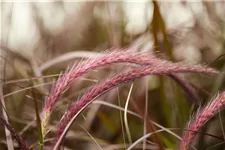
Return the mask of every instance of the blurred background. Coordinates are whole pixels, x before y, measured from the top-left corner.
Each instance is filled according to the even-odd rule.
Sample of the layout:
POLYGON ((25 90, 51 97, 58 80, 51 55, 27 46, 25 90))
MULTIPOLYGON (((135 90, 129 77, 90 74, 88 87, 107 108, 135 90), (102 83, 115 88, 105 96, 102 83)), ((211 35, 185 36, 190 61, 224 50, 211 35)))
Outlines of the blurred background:
MULTIPOLYGON (((173 128, 172 132, 181 136, 189 120, 200 104, 206 103, 214 95, 225 89, 225 56, 225 1, 173 2, 146 1, 137 2, 117 1, 95 1, 65 2, 61 1, 53 2, 1 2, 1 30, 0 65, 0 88, 5 107, 13 126, 24 138, 30 146, 38 140, 36 123, 32 121, 35 117, 35 111, 32 97, 38 99, 40 112, 43 106, 45 97, 49 94, 51 87, 57 79, 60 73, 75 62, 91 57, 95 57, 99 53, 108 50, 128 48, 132 51, 153 51, 158 57, 176 62, 183 62, 189 64, 201 64, 218 69, 222 72, 217 77, 207 77, 199 75, 189 74, 185 75, 186 80, 195 90, 198 96, 196 101, 186 95, 181 87, 174 81, 166 77, 150 76, 135 81, 129 106, 129 110, 141 116, 158 123, 166 129, 173 128)), ((100 149, 96 143, 100 144, 103 149, 124 149, 129 147, 127 136, 124 130, 123 113, 118 107, 124 109, 126 100, 131 84, 127 84, 119 88, 110 91, 102 96, 79 116, 68 133, 64 142, 64 149, 100 149)), ((46 138, 46 149, 50 148, 51 140, 54 135, 57 123, 73 101, 80 97, 86 88, 106 78, 110 75, 118 73, 127 68, 122 65, 113 65, 113 66, 91 72, 75 83, 64 95, 51 116, 49 127, 51 131, 46 138)), ((220 138, 224 138, 225 112, 221 111, 220 115, 215 116, 200 132, 193 145, 200 150, 211 149, 222 150, 225 146, 220 138), (209 133, 216 136, 215 138, 204 133, 209 133)), ((170 149, 176 149, 180 141, 176 136, 164 131, 148 138, 144 148, 142 142, 137 145, 136 149, 159 149, 163 147, 170 149)), ((155 132, 160 129, 152 123, 128 114, 130 130, 133 142, 149 132, 155 132)), ((4 128, 0 128, 0 149, 7 149, 4 128)))

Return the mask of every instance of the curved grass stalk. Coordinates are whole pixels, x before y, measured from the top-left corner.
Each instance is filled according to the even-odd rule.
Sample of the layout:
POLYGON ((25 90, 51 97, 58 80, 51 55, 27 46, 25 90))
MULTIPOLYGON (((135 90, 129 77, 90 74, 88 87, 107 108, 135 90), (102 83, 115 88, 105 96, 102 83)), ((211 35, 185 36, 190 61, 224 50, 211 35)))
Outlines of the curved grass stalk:
POLYGON ((169 64, 166 62, 162 62, 157 65, 153 66, 147 66, 138 68, 124 74, 121 74, 117 75, 110 79, 108 79, 104 82, 100 83, 86 92, 66 114, 60 122, 57 129, 58 129, 57 134, 55 138, 55 148, 56 150, 59 145, 61 140, 62 140, 73 121, 78 115, 81 111, 85 109, 91 102, 109 90, 123 84, 138 78, 148 75, 167 75, 173 73, 178 73, 193 72, 198 73, 213 74, 217 72, 210 69, 209 71, 207 68, 203 68, 199 66, 189 66, 173 63, 175 64, 169 64))
POLYGON ((75 67, 75 66, 68 70, 64 75, 60 77, 58 81, 52 90, 50 95, 47 99, 44 107, 42 113, 42 129, 44 134, 45 134, 47 122, 53 109, 55 104, 63 93, 67 90, 74 80, 88 72, 99 67, 103 67, 110 64, 117 63, 131 63, 144 65, 158 63, 162 60, 157 59, 153 56, 148 53, 139 53, 141 52, 134 53, 127 51, 114 51, 112 52, 103 54, 96 58, 87 60, 80 63, 75 67))
POLYGON ((131 94, 133 87, 133 83, 132 83, 128 94, 125 106, 124 116, 124 120, 125 128, 128 138, 129 144, 132 144, 132 140, 130 130, 129 128, 127 114, 128 106, 131 94))
POLYGON ((82 51, 78 50, 80 51, 70 52, 66 53, 60 56, 46 62, 39 67, 39 68, 42 72, 53 66, 57 64, 62 63, 71 59, 78 58, 83 58, 87 57, 91 58, 95 58, 99 56, 100 56, 100 54, 96 52, 84 51, 82 51))
MULTIPOLYGON (((151 54, 146 52, 147 53, 139 52, 134 53, 127 51, 114 51, 110 53, 106 53, 94 59, 87 60, 80 63, 75 67, 75 66, 71 69, 67 71, 64 75, 60 77, 58 81, 52 90, 48 98, 47 99, 42 112, 42 131, 44 136, 46 131, 46 126, 51 113, 56 103, 59 99, 62 94, 67 90, 74 80, 88 72, 99 67, 103 67, 110 64, 117 63, 131 63, 140 65, 174 65, 174 67, 178 67, 183 64, 176 63, 178 64, 175 65, 168 61, 162 60, 155 57, 151 54)), ((196 71, 193 72, 210 74, 217 73, 216 71, 210 68, 205 68, 201 66, 195 65, 197 66, 188 66, 191 68, 196 71)), ((166 66, 165 67, 166 70, 166 66)))
MULTIPOLYGON (((164 129, 160 129, 154 132, 149 133, 143 136, 130 145, 127 149, 127 150, 131 150, 136 147, 137 144, 144 140, 148 138, 154 134, 159 133, 165 131, 164 129)), ((172 129, 167 129, 170 130, 172 129)))

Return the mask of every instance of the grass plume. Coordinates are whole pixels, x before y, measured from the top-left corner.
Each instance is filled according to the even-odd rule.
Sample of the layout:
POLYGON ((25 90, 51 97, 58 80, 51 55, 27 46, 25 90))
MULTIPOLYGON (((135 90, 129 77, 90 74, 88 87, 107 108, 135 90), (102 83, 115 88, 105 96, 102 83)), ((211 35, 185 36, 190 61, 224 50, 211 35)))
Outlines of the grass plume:
POLYGON ((132 70, 126 73, 117 75, 112 78, 108 79, 105 81, 100 83, 89 90, 85 93, 64 116, 62 120, 60 122, 57 128, 58 128, 57 134, 55 139, 56 147, 59 145, 58 141, 62 140, 63 137, 68 127, 67 127, 70 121, 75 119, 78 114, 85 108, 95 99, 104 93, 111 89, 120 85, 136 79, 147 75, 168 75, 174 73, 183 73, 192 72, 196 73, 213 74, 217 73, 218 72, 210 68, 205 68, 201 66, 198 65, 194 66, 182 65, 178 63, 169 63, 165 61, 162 61, 156 65, 152 65, 140 67, 137 69, 132 70))
POLYGON ((217 96, 212 100, 203 108, 198 112, 197 113, 193 120, 189 123, 188 128, 189 129, 185 132, 180 145, 180 150, 187 150, 191 143, 194 139, 196 135, 196 132, 193 131, 199 131, 199 130, 207 121, 218 113, 221 109, 225 107, 225 90, 222 94, 217 96))
POLYGON ((46 101, 42 114, 43 117, 42 122, 42 129, 44 134, 45 132, 45 128, 47 124, 50 114, 52 111, 56 102, 57 102, 62 94, 67 90, 74 80, 88 72, 98 67, 103 67, 110 64, 117 63, 130 63, 146 65, 147 64, 152 64, 157 63, 158 58, 157 60, 155 57, 148 57, 153 55, 146 55, 146 53, 139 53, 141 52, 133 53, 126 50, 124 51, 115 51, 107 53, 105 53, 102 55, 94 59, 90 59, 85 61, 83 61, 76 66, 67 71, 64 75, 61 76, 56 84, 52 90, 49 96, 46 101))
MULTIPOLYGON (((178 64, 176 65, 168 61, 159 59, 155 57, 151 54, 150 53, 132 52, 127 51, 129 50, 126 50, 122 51, 115 51, 107 53, 105 53, 102 55, 94 59, 89 59, 85 61, 80 62, 79 64, 73 67, 69 70, 63 75, 61 76, 56 84, 53 88, 48 98, 47 99, 42 112, 42 129, 43 135, 45 134, 46 130, 46 126, 51 113, 56 103, 62 95, 70 86, 74 80, 88 72, 96 68, 100 67, 104 67, 107 65, 115 63, 130 63, 142 65, 153 65, 157 66, 164 65, 164 70, 169 65, 175 69, 181 67, 179 66, 183 64, 176 63, 178 64)), ((195 65, 197 66, 189 66, 189 72, 194 71, 194 72, 211 74, 216 72, 216 71, 210 68, 206 68, 201 66, 195 65)), ((169 72, 165 73, 169 75, 169 72)))

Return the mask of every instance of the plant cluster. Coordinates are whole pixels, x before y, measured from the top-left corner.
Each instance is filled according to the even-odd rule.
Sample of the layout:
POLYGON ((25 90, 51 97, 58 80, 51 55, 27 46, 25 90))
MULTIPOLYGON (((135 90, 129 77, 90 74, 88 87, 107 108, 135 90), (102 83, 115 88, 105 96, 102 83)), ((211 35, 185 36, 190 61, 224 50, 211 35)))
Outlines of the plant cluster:
MULTIPOLYGON (((59 77, 58 81, 55 84, 46 100, 40 116, 38 116, 41 125, 39 143, 42 150, 44 146, 44 138, 49 131, 48 126, 49 119, 52 112, 55 108, 55 106, 62 96, 69 88, 75 80, 81 78, 85 74, 96 69, 104 68, 110 65, 120 63, 126 64, 129 69, 125 69, 123 73, 116 74, 106 79, 87 89, 78 100, 72 103, 68 110, 65 113, 57 124, 57 129, 52 147, 56 150, 62 143, 71 125, 82 111, 95 100, 106 92, 129 82, 133 82, 139 78, 150 75, 156 75, 167 76, 173 79, 182 86, 185 92, 193 98, 196 96, 193 87, 188 84, 180 73, 195 73, 207 75, 215 75, 220 72, 208 67, 200 65, 189 65, 182 63, 175 63, 155 57, 152 53, 142 52, 132 52, 128 50, 115 50, 113 51, 109 51, 102 53, 97 57, 81 61, 79 63, 75 64, 59 77)), ((206 122, 224 108, 225 104, 225 92, 223 92, 211 100, 205 107, 201 108, 191 120, 184 134, 180 144, 180 150, 185 150, 189 148, 197 133, 206 122)), ((5 126, 10 131, 12 136, 18 143, 21 149, 25 150, 29 149, 25 141, 5 119, 1 116, 1 124, 5 126)))

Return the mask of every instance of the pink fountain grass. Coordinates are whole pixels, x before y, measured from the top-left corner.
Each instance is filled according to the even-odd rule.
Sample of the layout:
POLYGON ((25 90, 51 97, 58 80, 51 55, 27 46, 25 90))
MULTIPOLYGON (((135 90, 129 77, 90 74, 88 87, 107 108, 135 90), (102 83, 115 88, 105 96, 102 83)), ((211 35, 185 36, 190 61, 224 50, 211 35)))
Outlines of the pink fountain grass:
POLYGON ((217 96, 202 109, 197 113, 193 120, 189 123, 188 128, 189 129, 185 132, 180 145, 180 150, 187 150, 191 143, 195 138, 196 136, 196 132, 191 132, 194 131, 199 131, 200 128, 208 121, 214 116, 223 108, 225 107, 225 90, 222 94, 217 96))
POLYGON ((88 72, 99 67, 104 67, 107 65, 115 63, 131 63, 144 65, 157 63, 159 60, 151 55, 153 54, 147 53, 135 52, 135 53, 125 50, 123 51, 114 51, 106 53, 104 53, 98 57, 94 59, 89 59, 80 63, 75 67, 74 67, 69 70, 63 75, 61 76, 49 95, 49 96, 45 102, 45 104, 42 113, 42 128, 43 134, 45 134, 46 126, 51 113, 53 110, 56 103, 62 95, 70 86, 73 82, 74 80, 88 72))
POLYGON ((71 124, 71 120, 72 122, 80 112, 85 108, 95 99, 107 91, 120 85, 125 83, 147 75, 168 75, 176 73, 180 73, 191 72, 195 73, 214 74, 218 72, 213 69, 209 68, 205 68, 199 65, 193 66, 184 65, 179 63, 169 63, 166 61, 161 61, 154 65, 151 65, 140 67, 137 69, 132 70, 126 73, 117 75, 112 78, 108 79, 104 82, 102 82, 98 84, 86 92, 64 116, 62 120, 60 122, 57 128, 57 134, 55 137, 55 147, 57 147, 65 134, 65 133, 68 128, 68 124, 71 124))
MULTIPOLYGON (((70 86, 73 82, 74 80, 88 72, 99 67, 104 67, 110 64, 117 63, 131 63, 141 65, 155 65, 163 63, 168 64, 172 64, 171 62, 164 60, 159 59, 153 56, 153 54, 148 52, 130 52, 127 50, 123 50, 125 51, 115 51, 102 53, 99 57, 80 62, 80 63, 73 67, 69 70, 63 75, 61 76, 49 95, 49 96, 45 102, 45 104, 42 113, 42 129, 43 135, 45 135, 47 122, 48 122, 50 115, 53 110, 56 103, 62 95, 70 86)), ((213 72, 213 70, 208 68, 207 67, 208 73, 213 72)), ((201 70, 203 66, 195 66, 201 70)))

